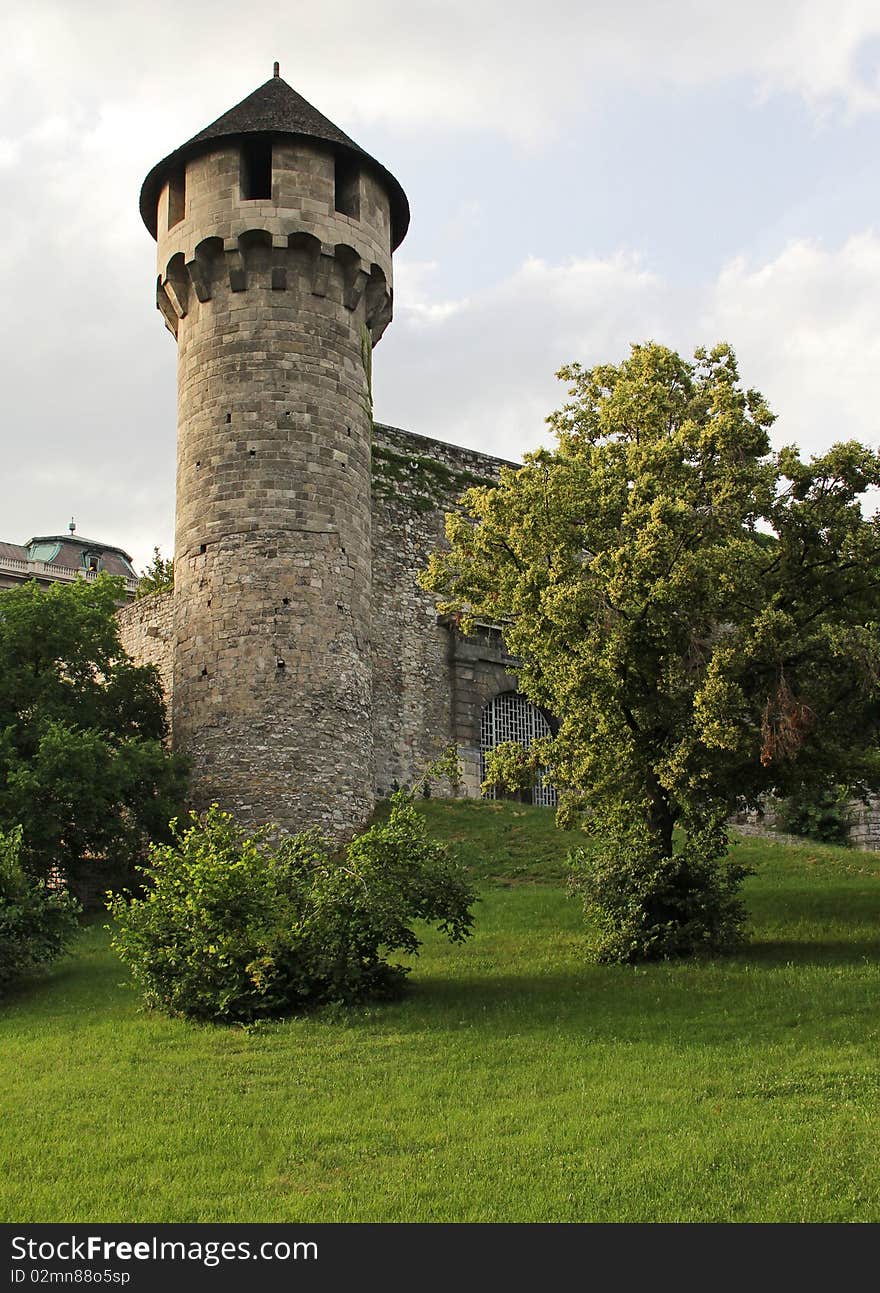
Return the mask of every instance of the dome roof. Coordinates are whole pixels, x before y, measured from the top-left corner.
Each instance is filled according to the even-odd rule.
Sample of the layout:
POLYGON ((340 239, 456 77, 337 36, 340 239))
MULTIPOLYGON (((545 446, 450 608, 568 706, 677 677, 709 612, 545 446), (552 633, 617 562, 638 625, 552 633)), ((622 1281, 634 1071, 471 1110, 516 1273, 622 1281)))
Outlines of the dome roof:
POLYGON ((59 535, 33 536, 23 548, 30 561, 39 560, 46 564, 71 569, 84 565, 86 554, 104 561, 103 568, 110 573, 131 578, 137 578, 132 562, 132 557, 124 550, 117 546, 85 538, 72 532, 59 535))
POLYGON ((249 134, 288 135, 322 141, 331 145, 335 152, 355 157, 372 170, 389 190, 392 218, 392 250, 399 245, 407 231, 410 216, 408 200, 400 184, 388 171, 276 74, 248 96, 153 167, 143 183, 140 198, 140 211, 146 227, 155 239, 157 232, 157 204, 159 193, 167 176, 187 160, 208 151, 213 141, 239 138, 249 134))

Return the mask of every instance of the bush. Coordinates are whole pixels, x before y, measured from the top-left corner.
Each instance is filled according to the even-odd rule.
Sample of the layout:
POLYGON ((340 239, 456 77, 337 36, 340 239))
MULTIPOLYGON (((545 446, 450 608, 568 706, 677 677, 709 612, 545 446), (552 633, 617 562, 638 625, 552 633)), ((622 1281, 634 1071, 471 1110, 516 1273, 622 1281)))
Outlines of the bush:
POLYGON ((802 785, 798 790, 781 801, 777 813, 777 824, 782 830, 821 842, 846 845, 850 843, 849 831, 851 822, 848 805, 851 797, 846 787, 836 785, 824 787, 802 785))
POLYGON ((728 951, 744 941, 745 909, 736 893, 750 869, 719 859, 719 841, 694 839, 670 857, 659 857, 648 841, 635 836, 597 845, 595 851, 578 850, 569 857, 573 887, 582 896, 585 913, 595 930, 592 949, 596 961, 625 963, 728 951))
POLYGON ((58 957, 71 943, 78 930, 78 905, 68 893, 49 889, 44 882, 34 880, 25 874, 20 863, 22 833, 20 825, 8 833, 0 832, 0 996, 14 982, 58 957))
POLYGON ((147 888, 144 897, 113 896, 108 906, 117 923, 112 944, 144 991, 147 1002, 174 1014, 215 1021, 247 1021, 333 1001, 351 1003, 370 997, 389 997, 400 992, 408 970, 386 959, 393 951, 416 953, 420 942, 410 925, 418 919, 435 925, 454 943, 470 934, 473 891, 462 868, 428 832, 404 791, 392 796, 389 819, 360 834, 339 856, 316 832, 276 840, 267 828, 249 835, 216 805, 201 819, 192 814, 187 830, 172 824, 173 843, 151 847, 149 863, 142 869, 147 888))

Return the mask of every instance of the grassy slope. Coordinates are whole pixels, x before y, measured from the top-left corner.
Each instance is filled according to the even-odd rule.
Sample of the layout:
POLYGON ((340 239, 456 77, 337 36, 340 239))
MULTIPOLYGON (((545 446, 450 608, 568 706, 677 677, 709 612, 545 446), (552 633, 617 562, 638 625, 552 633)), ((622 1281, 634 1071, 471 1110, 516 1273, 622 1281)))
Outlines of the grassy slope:
POLYGON ((580 913, 559 882, 570 837, 555 835, 551 813, 512 805, 430 804, 423 805, 437 831, 457 840, 483 880, 476 936, 460 949, 429 935, 404 1002, 347 1013, 332 1012, 250 1030, 204 1028, 140 1012, 100 929, 89 930, 79 955, 8 1002, 0 1014, 0 1220, 133 1220, 880 1220, 880 1169, 876 1147, 880 978, 880 858, 833 849, 745 842, 738 855, 761 866, 747 887, 755 937, 747 954, 699 965, 594 968, 583 961, 580 913))

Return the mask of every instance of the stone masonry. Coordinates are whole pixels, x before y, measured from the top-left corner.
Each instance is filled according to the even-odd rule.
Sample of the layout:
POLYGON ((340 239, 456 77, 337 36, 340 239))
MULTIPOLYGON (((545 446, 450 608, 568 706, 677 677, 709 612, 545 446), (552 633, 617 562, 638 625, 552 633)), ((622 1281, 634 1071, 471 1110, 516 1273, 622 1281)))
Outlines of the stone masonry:
POLYGON ((122 644, 127 653, 141 665, 154 665, 158 670, 169 715, 172 709, 174 649, 174 610, 173 597, 169 594, 158 593, 134 601, 117 611, 117 620, 122 644))
POLYGON ((391 318, 392 244, 407 213, 397 182, 275 76, 273 80, 157 167, 145 181, 141 210, 158 243, 157 303, 178 344, 178 445, 171 715, 174 745, 192 758, 192 797, 198 807, 215 800, 250 822, 277 821, 290 829, 313 823, 342 836, 369 816, 373 802, 371 617, 370 351, 391 318))
POLYGON ((516 690, 513 663, 497 630, 488 627, 472 638, 464 638, 455 627, 439 621, 432 596, 419 587, 418 576, 433 551, 443 542, 445 514, 455 509, 463 491, 474 485, 496 483, 504 461, 377 423, 374 429, 372 467, 373 535, 374 732, 376 790, 380 797, 396 785, 412 784, 447 745, 455 743, 461 756, 466 794, 480 794, 480 719, 483 705, 500 692, 516 690))
MULTIPOLYGON (((487 626, 470 638, 438 618, 432 597, 419 586, 418 575, 443 539, 445 513, 454 510, 463 491, 472 485, 495 483, 504 461, 376 423, 372 443, 372 584, 371 611, 373 732, 370 793, 383 797, 396 786, 412 784, 447 745, 456 744, 462 760, 465 793, 478 796, 480 779, 480 720, 484 705, 499 693, 516 690, 514 664, 497 629, 487 626)), ((158 664, 169 702, 172 693, 173 611, 171 595, 155 595, 122 609, 118 615, 124 647, 141 662, 158 664)))

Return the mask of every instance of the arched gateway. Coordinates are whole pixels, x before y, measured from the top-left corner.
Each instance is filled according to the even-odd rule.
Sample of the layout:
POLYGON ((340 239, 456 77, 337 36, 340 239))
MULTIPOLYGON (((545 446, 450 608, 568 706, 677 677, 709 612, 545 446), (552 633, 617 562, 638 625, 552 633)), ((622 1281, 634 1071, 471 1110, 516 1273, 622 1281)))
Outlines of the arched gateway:
MULTIPOLYGON (((550 726, 542 711, 518 693, 510 691, 497 695, 483 707, 481 718, 480 747, 481 779, 485 777, 486 769, 485 765, 487 752, 503 742, 513 741, 528 749, 535 740, 552 734, 550 726)), ((542 806, 555 806, 557 801, 556 790, 544 784, 541 776, 531 795, 531 803, 542 806)), ((495 798, 494 790, 489 792, 489 797, 495 798)))

